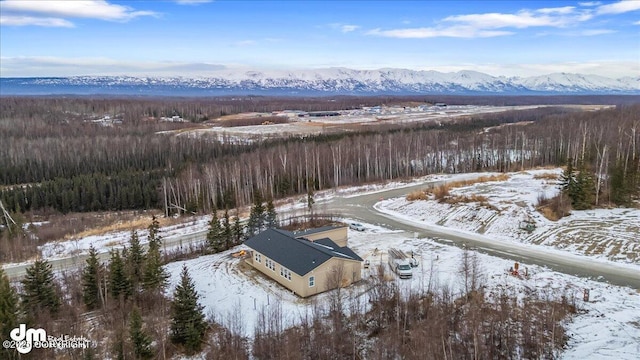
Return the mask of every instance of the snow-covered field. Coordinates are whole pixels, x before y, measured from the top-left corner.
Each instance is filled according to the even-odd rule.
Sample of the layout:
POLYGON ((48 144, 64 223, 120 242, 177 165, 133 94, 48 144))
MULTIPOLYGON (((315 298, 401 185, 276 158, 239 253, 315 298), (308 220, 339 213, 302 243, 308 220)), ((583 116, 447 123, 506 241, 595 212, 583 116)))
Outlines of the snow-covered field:
POLYGON ((543 195, 548 198, 555 196, 560 191, 557 181, 543 178, 545 174, 561 174, 561 168, 552 170, 533 170, 512 174, 508 181, 480 183, 450 190, 451 195, 469 196, 480 195, 487 198, 486 207, 478 203, 464 203, 452 204, 440 203, 434 200, 421 200, 409 201, 404 197, 385 200, 376 205, 380 211, 427 225, 433 225, 482 234, 501 241, 510 241, 547 246, 582 255, 588 255, 598 259, 633 264, 640 264, 640 209, 602 209, 582 211, 572 211, 571 215, 554 222, 547 219, 535 209, 538 196, 543 195), (533 232, 528 232, 525 228, 528 223, 536 224, 533 232))
MULTIPOLYGON (((507 260, 477 253, 488 294, 505 288, 516 296, 521 296, 526 289, 550 289, 556 295, 563 294, 574 300, 582 311, 567 324, 571 340, 562 358, 569 359, 636 359, 640 349, 640 293, 630 288, 612 286, 599 282, 556 273, 542 267, 522 264, 531 276, 527 279, 520 279, 507 274, 507 269, 514 264, 507 260), (584 289, 590 289, 590 301, 585 303, 582 299, 584 289)), ((200 302, 205 306, 205 312, 224 324, 229 319, 240 319, 242 334, 251 337, 261 311, 269 312, 278 309, 284 316, 284 326, 295 324, 316 305, 328 303, 328 293, 305 299, 298 298, 280 285, 267 279, 231 255, 234 250, 227 252, 169 264, 165 267, 171 273, 169 295, 178 282, 182 265, 186 264, 201 296, 200 302)), ((394 279, 404 291, 418 292, 445 285, 459 292, 462 284, 457 274, 463 250, 456 247, 443 245, 426 238, 415 238, 410 234, 390 230, 377 226, 365 224, 366 230, 362 232, 349 230, 349 246, 365 259, 370 261, 373 268, 381 262, 386 263, 388 247, 399 248, 407 252, 413 251, 420 264, 414 271, 414 277, 410 280, 394 279)), ((358 297, 363 304, 367 304, 367 284, 366 280, 346 290, 345 300, 358 297)), ((368 278, 369 270, 363 269, 363 280, 368 278)))

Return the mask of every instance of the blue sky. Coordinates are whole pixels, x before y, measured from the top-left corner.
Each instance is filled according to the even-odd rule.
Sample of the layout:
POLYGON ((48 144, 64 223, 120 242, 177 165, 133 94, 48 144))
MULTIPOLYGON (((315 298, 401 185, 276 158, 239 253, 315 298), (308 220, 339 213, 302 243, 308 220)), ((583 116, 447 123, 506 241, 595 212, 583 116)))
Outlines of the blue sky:
POLYGON ((604 1, 282 1, 101 1, 1 0, 0 5, 0 76, 141 75, 211 75, 220 69, 298 69, 340 67, 359 69, 398 68, 450 72, 464 69, 485 72, 492 75, 527 76, 559 72, 594 74, 612 77, 640 76, 640 0, 604 1))

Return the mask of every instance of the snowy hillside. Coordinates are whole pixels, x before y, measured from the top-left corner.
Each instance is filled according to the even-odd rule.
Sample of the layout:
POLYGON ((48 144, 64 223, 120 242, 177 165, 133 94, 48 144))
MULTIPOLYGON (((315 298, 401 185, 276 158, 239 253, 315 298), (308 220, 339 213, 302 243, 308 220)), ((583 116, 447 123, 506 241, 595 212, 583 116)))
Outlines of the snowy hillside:
POLYGON ((344 68, 285 71, 281 70, 254 71, 222 69, 211 72, 201 77, 151 77, 113 76, 83 76, 63 78, 0 78, 2 86, 2 95, 19 94, 78 94, 93 93, 162 95, 167 94, 187 94, 191 93, 204 95, 255 92, 278 94, 410 94, 425 93, 438 94, 442 93, 453 94, 640 94, 640 78, 627 77, 619 79, 613 79, 600 76, 562 73, 523 78, 511 77, 497 77, 474 71, 463 71, 448 73, 400 69, 356 70, 344 68))

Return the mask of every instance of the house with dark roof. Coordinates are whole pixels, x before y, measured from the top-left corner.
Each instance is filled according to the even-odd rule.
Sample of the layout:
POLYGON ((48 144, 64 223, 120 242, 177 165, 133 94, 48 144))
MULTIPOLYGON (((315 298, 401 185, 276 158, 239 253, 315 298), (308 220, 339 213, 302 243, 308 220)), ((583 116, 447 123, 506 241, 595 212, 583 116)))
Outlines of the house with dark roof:
POLYGON ((336 231, 336 228, 314 229, 303 232, 295 233, 280 229, 270 228, 247 240, 244 244, 250 248, 251 256, 246 259, 247 263, 301 297, 306 297, 339 287, 344 287, 361 280, 361 266, 363 259, 346 246, 346 238, 343 246, 327 236, 318 235, 323 233, 335 236, 340 243, 342 231, 336 231))

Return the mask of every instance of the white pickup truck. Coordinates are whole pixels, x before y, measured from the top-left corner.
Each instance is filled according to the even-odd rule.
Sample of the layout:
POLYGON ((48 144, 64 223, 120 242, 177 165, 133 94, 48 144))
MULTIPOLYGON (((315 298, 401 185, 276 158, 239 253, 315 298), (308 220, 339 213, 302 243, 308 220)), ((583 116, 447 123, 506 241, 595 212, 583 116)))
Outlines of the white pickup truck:
POLYGON ((397 249, 390 248, 388 252, 388 262, 390 267, 401 279, 405 279, 412 278, 412 267, 409 258, 401 251, 397 249))

